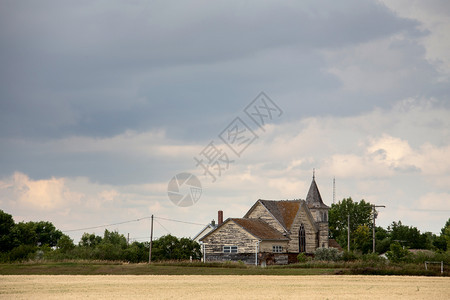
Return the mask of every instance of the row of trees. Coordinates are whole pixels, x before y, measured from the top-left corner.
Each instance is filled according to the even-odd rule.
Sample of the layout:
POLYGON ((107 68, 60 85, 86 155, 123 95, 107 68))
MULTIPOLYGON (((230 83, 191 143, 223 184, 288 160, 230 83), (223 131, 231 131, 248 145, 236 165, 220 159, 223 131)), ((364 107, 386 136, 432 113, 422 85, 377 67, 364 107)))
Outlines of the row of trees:
MULTIPOLYGON (((348 227, 350 227, 350 249, 353 251, 358 251, 362 253, 368 253, 372 251, 373 224, 372 205, 362 200, 358 202, 354 202, 351 198, 346 198, 331 206, 329 213, 329 222, 330 236, 335 239, 342 247, 346 248, 348 240, 348 227), (350 226, 348 226, 348 215, 350 215, 350 226)), ((426 249, 438 251, 445 251, 450 248, 450 218, 442 228, 440 236, 429 232, 422 233, 415 227, 403 225, 401 221, 394 222, 386 229, 379 226, 375 227, 376 253, 384 253, 390 249, 392 244, 398 244, 404 247, 414 249, 426 249)))
MULTIPOLYGON (((149 257, 149 242, 138 242, 128 243, 124 235, 117 232, 105 230, 103 236, 88 233, 84 233, 76 246, 70 237, 57 230, 51 222, 26 222, 15 223, 12 216, 0 210, 0 262, 17 261, 40 258, 57 259, 78 259, 117 260, 133 262, 147 262, 149 257)), ((152 261, 167 260, 182 260, 191 258, 200 260, 201 254, 199 244, 187 238, 179 239, 171 235, 167 235, 153 241, 152 256, 152 261)))
MULTIPOLYGON (((125 236, 115 231, 105 230, 103 236, 88 233, 84 233, 79 243, 75 245, 72 239, 55 228, 51 222, 25 222, 15 223, 12 216, 0 210, 0 261, 14 261, 38 258, 119 260, 133 262, 148 262, 149 242, 138 242, 128 243, 125 236)), ((372 251, 372 205, 364 200, 355 203, 350 197, 330 206, 329 221, 330 236, 335 239, 345 249, 347 244, 348 222, 347 216, 350 215, 350 250, 364 254, 372 251)), ((401 248, 426 249, 444 252, 450 249, 450 218, 437 236, 428 232, 422 233, 415 227, 403 225, 400 221, 394 222, 386 229, 379 226, 375 228, 376 244, 376 253, 383 253, 401 248)), ((165 260, 200 259, 201 255, 199 244, 187 238, 178 238, 170 235, 166 235, 154 241, 152 249, 152 261, 165 260)))

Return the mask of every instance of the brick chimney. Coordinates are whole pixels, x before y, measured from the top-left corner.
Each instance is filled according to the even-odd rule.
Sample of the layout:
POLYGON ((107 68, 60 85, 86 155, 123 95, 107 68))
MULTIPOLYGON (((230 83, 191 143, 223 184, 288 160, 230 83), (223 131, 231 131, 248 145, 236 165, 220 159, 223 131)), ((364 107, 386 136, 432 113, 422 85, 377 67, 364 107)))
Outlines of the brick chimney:
POLYGON ((218 225, 220 226, 223 222, 223 212, 224 211, 220 210, 218 212, 218 225))

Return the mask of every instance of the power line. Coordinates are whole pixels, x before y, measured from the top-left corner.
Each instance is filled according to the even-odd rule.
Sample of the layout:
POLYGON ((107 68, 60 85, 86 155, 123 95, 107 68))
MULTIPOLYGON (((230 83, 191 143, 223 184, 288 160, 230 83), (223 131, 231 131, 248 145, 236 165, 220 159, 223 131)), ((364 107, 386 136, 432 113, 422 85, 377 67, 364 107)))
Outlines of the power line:
MULTIPOLYGON (((129 223, 136 222, 146 219, 150 219, 152 217, 150 216, 146 216, 148 217, 144 217, 137 219, 130 220, 119 222, 108 224, 101 225, 89 227, 80 228, 67 230, 61 231, 64 232, 70 232, 86 230, 101 228, 129 223)), ((175 222, 181 223, 194 225, 205 226, 205 224, 196 223, 166 218, 158 217, 155 216, 154 218, 157 219, 175 222)), ((160 222, 158 222, 159 226, 160 224, 164 229, 170 233, 160 222)))
POLYGON ((196 223, 192 222, 183 221, 172 219, 165 218, 159 217, 155 217, 157 216, 153 217, 156 219, 160 219, 163 220, 176 222, 180 223, 189 224, 203 226, 205 226, 205 224, 196 223))
POLYGON ((134 219, 136 220, 131 220, 120 222, 108 224, 95 226, 82 228, 67 230, 61 231, 64 232, 71 232, 85 230, 94 229, 98 228, 107 227, 111 226, 124 224, 133 222, 137 222, 142 220, 144 219, 148 219, 151 217, 142 217, 144 218, 134 219))
POLYGON ((171 234, 171 232, 157 220, 155 220, 158 224, 170 234, 171 234))

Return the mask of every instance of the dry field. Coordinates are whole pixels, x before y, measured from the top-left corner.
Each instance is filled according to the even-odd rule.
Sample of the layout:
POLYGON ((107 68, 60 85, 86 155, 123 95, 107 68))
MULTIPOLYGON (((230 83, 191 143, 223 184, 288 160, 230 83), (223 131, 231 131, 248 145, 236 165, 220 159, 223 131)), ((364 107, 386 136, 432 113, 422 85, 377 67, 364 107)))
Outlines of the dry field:
POLYGON ((0 277, 0 298, 20 298, 24 299, 37 298, 44 299, 59 298, 140 298, 163 299, 219 299, 223 298, 234 299, 297 299, 301 297, 307 297, 311 299, 360 299, 364 298, 377 299, 450 299, 450 278, 434 277, 371 276, 211 276, 182 276, 154 275, 144 276, 126 275, 122 276, 110 275, 85 276, 81 275, 8 275, 0 277))

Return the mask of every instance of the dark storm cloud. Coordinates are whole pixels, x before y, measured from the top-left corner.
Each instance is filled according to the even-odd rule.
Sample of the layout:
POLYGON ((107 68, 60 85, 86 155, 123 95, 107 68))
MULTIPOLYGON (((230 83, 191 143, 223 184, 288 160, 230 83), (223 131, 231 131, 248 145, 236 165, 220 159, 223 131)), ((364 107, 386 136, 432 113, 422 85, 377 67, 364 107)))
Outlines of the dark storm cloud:
MULTIPOLYGON (((324 96, 318 91, 336 88, 337 82, 321 70, 326 63, 314 52, 321 49, 337 48, 360 43, 405 31, 412 35, 422 34, 416 28, 417 23, 397 17, 385 7, 371 1, 352 1, 338 2, 316 1, 280 4, 260 1, 244 4, 231 4, 227 2, 172 2, 158 1, 149 3, 88 1, 84 2, 38 1, 2 1, 0 36, 3 44, 0 49, 1 71, 1 136, 58 137, 69 135, 111 136, 127 129, 146 130, 150 128, 165 128, 177 135, 190 135, 193 139, 214 134, 227 119, 220 116, 228 116, 238 111, 262 89, 290 91, 300 90, 309 97, 319 99, 324 96), (291 58, 283 61, 266 54, 279 49, 289 49, 291 58)), ((311 112, 315 113, 314 104, 311 112)))

